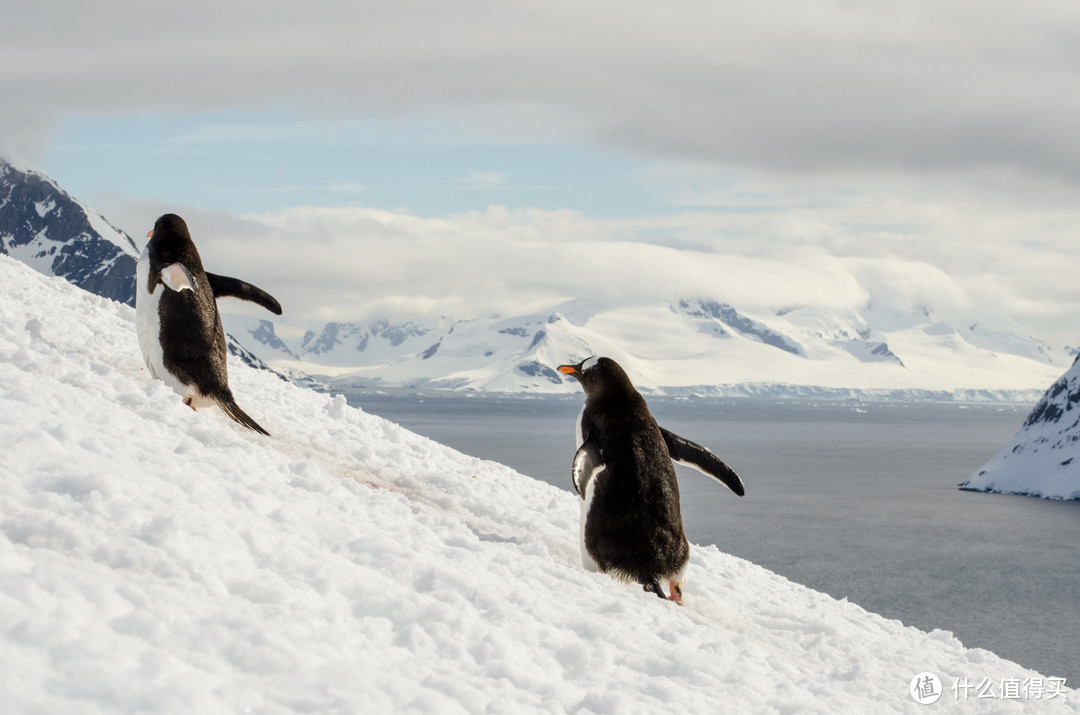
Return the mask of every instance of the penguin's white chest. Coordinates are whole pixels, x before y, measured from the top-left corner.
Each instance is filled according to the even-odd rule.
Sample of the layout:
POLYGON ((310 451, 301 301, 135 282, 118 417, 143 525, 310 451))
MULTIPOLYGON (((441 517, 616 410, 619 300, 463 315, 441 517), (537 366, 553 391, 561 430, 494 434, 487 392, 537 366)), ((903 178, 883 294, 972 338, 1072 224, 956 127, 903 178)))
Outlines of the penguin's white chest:
POLYGON ((580 550, 583 566, 587 571, 598 572, 601 570, 598 564, 588 551, 586 545, 585 536, 586 526, 595 493, 597 482, 604 477, 602 472, 588 482, 585 495, 581 502, 579 537, 580 537, 580 550))
MULTIPOLYGON (((580 541, 580 550, 583 566, 587 571, 600 572, 600 567, 588 552, 585 541, 585 535, 586 525, 593 500, 597 483, 604 477, 603 471, 587 481, 585 493, 580 503, 579 535, 580 541)), ((582 423, 584 412, 584 407, 577 419, 575 430, 576 449, 580 449, 585 440, 582 431, 582 423)))
POLYGON ((136 326, 138 340, 145 364, 153 377, 164 382, 180 395, 187 396, 191 391, 190 386, 184 385, 164 367, 163 351, 160 338, 161 328, 159 305, 161 297, 167 288, 158 282, 153 293, 148 290, 150 274, 150 261, 148 250, 144 249, 136 268, 136 326))

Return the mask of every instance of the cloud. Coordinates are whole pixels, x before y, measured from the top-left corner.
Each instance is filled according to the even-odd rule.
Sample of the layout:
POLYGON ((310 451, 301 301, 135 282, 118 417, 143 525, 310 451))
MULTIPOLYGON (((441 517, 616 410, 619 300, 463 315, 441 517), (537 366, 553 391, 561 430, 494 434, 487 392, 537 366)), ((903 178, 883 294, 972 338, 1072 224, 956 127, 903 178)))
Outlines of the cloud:
MULTIPOLYGON (((1080 290, 1073 288, 1069 304, 1043 298, 1037 285, 1047 274, 1029 276, 989 263, 947 270, 913 255, 904 256, 910 236, 881 234, 879 244, 853 241, 844 225, 793 225, 782 217, 694 215, 664 218, 664 234, 677 237, 682 231, 713 235, 692 249, 653 241, 654 224, 595 220, 577 212, 496 207, 442 218, 423 218, 403 213, 356 207, 301 207, 275 213, 244 217, 194 210, 184 212, 208 269, 249 279, 274 293, 285 306, 285 322, 308 327, 323 321, 426 315, 458 318, 548 311, 565 299, 581 297, 622 303, 645 304, 699 297, 733 303, 746 311, 766 313, 806 306, 842 313, 861 311, 872 301, 876 308, 912 312, 927 305, 943 320, 1053 316, 1057 321, 1080 304, 1080 290), (758 237, 752 244, 725 239, 732 222, 758 237)), ((159 208, 140 205, 140 215, 155 215, 159 208)))
POLYGON ((458 179, 456 183, 459 188, 468 190, 473 189, 477 190, 494 188, 502 186, 506 183, 506 178, 502 175, 496 172, 487 171, 483 172, 473 171, 467 175, 458 179))
POLYGON ((150 4, 118 0, 99 6, 64 0, 15 8, 5 16, 5 66, 0 71, 0 94, 19 98, 18 115, 8 116, 0 130, 37 142, 34 128, 68 114, 104 115, 151 111, 187 112, 287 104, 332 120, 358 113, 456 112, 463 122, 492 123, 504 135, 551 131, 552 118, 580 140, 633 153, 779 171, 861 173, 978 171, 1012 167, 1022 173, 1074 184, 1080 175, 1080 152, 1072 138, 1080 116, 1080 44, 1070 32, 1080 11, 1070 2, 983 3, 976 10, 961 0, 916 0, 904 3, 769 0, 751 5, 686 0, 656 6, 639 2, 573 3, 561 0, 535 5, 483 1, 395 3, 329 1, 317 7, 192 0, 181 13, 150 4), (514 107, 546 108, 543 122, 531 122, 514 107))
MULTIPOLYGON (((495 143, 560 142, 649 158, 669 189, 672 213, 601 221, 577 212, 502 208, 424 219, 402 212, 306 207, 243 219, 198 211, 221 261, 237 269, 256 268, 286 287, 298 315, 354 316, 383 306, 448 312, 520 310, 578 294, 662 296, 689 291, 774 307, 802 299, 837 306, 854 306, 873 290, 884 290, 896 301, 933 300, 957 311, 995 312, 1049 326, 1075 323, 1080 174, 1080 44, 1075 38, 1080 6, 1067 0, 967 3, 960 0, 842 3, 829 0, 771 0, 750 4, 705 0, 512 3, 484 1, 385 3, 332 0, 310 5, 192 0, 181 11, 143 1, 20 3, 5 10, 0 95, 12 99, 0 111, 0 150, 21 159, 42 151, 53 128, 66 117, 253 112, 285 107, 302 122, 207 125, 174 145, 289 141, 315 149, 367 143, 363 117, 452 127, 495 143)), ((509 188, 505 175, 480 170, 457 183, 459 188, 509 188)))
POLYGON ((328 192, 359 193, 365 191, 365 187, 361 184, 356 182, 346 182, 346 183, 318 186, 312 185, 308 186, 300 185, 270 186, 233 187, 217 186, 213 188, 216 192, 224 194, 262 194, 308 192, 328 192))

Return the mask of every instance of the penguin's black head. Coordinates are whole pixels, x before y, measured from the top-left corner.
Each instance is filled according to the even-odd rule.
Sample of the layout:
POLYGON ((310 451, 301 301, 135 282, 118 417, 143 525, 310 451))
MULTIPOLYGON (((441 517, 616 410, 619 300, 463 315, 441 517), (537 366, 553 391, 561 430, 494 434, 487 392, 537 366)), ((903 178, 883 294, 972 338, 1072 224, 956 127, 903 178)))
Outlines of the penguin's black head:
POLYGON ((186 221, 175 214, 166 214, 153 223, 153 227, 145 237, 151 240, 147 244, 147 250, 150 254, 150 258, 165 266, 178 262, 187 266, 189 270, 202 270, 202 262, 199 257, 199 252, 191 238, 186 221))
POLYGON ((157 219, 152 230, 146 236, 150 239, 149 246, 150 252, 162 262, 166 264, 184 260, 193 244, 187 224, 180 216, 171 213, 163 215, 157 219))
POLYGON ((573 365, 560 365, 557 371, 575 378, 581 383, 587 396, 598 396, 614 389, 633 390, 629 378, 619 364, 610 358, 593 356, 573 365))

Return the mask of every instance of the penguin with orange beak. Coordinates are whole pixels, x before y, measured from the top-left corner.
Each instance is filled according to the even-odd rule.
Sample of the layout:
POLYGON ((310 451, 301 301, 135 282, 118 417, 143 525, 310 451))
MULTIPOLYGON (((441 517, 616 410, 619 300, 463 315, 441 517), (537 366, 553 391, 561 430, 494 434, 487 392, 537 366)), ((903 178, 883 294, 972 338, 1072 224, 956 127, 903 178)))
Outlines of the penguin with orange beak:
POLYGON ((136 275, 136 322, 138 339, 145 363, 153 376, 162 380, 182 396, 184 404, 192 408, 216 405, 233 420, 254 431, 267 435, 267 431, 238 406, 228 385, 226 340, 216 303, 218 297, 234 297, 254 302, 279 315, 282 311, 279 302, 264 291, 242 280, 206 272, 185 221, 174 213, 159 217, 147 236, 149 240, 137 264, 136 275))
POLYGON ((572 461, 572 480, 581 501, 580 537, 583 565, 587 570, 603 572, 622 582, 637 582, 660 597, 683 604, 682 591, 689 559, 689 545, 683 530, 677 478, 672 462, 684 463, 719 481, 740 497, 746 493, 741 478, 711 451, 658 426, 642 397, 619 364, 607 357, 592 357, 576 364, 559 366, 558 371, 579 380, 587 397, 577 425, 577 448, 572 461))

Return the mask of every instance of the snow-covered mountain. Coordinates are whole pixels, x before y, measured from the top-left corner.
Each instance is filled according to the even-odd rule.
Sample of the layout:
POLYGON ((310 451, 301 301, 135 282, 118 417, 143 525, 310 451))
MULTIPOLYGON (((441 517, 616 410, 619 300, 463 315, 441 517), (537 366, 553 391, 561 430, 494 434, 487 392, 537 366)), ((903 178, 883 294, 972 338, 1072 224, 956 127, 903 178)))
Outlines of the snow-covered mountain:
POLYGON ((994 712, 1080 712, 1080 696, 1062 683, 980 649, 967 649, 947 631, 922 632, 801 586, 713 547, 693 546, 684 608, 580 567, 576 496, 497 464, 464 455, 326 395, 305 390, 231 359, 230 382, 239 399, 274 435, 263 437, 237 426, 215 410, 192 411, 141 366, 132 308, 96 297, 0 255, 0 606, 0 656, 5 712, 699 712, 922 712, 908 691, 917 673, 935 673, 945 705, 981 711, 973 686, 986 681, 997 694, 1006 680, 1026 689, 1014 700, 995 695, 994 712))
MULTIPOLYGON (((395 387, 545 393, 574 392, 577 387, 556 374, 554 366, 596 354, 610 355, 624 365, 644 392, 676 394, 847 397, 909 399, 1000 399, 1033 402, 1066 362, 1066 351, 1054 351, 1013 324, 997 321, 945 321, 927 306, 894 306, 872 301, 861 310, 845 314, 810 304, 774 311, 722 302, 712 298, 688 297, 668 303, 632 304, 573 299, 533 314, 496 317, 417 317, 329 323, 318 327, 284 325, 249 316, 223 316, 232 352, 254 365, 259 360, 295 382, 318 386, 326 382, 339 389, 395 387)), ((37 171, 20 171, 0 159, 0 250, 46 274, 61 276, 95 294, 132 304, 137 247, 131 239, 37 171)))
POLYGON ((673 394, 758 395, 956 399, 1000 399, 1035 401, 1046 383, 1059 373, 1066 353, 1056 352, 1015 325, 1004 323, 947 324, 925 306, 909 312, 875 306, 847 315, 804 306, 776 313, 748 310, 711 300, 685 299, 669 304, 625 305, 578 299, 566 302, 540 313, 502 318, 381 320, 364 323, 330 323, 293 340, 279 338, 272 322, 239 316, 226 318, 227 328, 267 363, 321 375, 338 388, 397 387, 544 393, 574 392, 576 386, 561 379, 553 367, 598 353, 622 362, 642 391, 673 394))
POLYGON ((1027 417, 1017 434, 999 450, 997 455, 960 485, 962 489, 978 491, 1025 495, 1057 499, 1080 499, 1080 355, 1069 370, 1051 386, 1027 417))
POLYGON ((135 244, 128 235, 111 225, 99 214, 71 197, 49 178, 36 171, 21 171, 0 157, 0 252, 21 260, 43 274, 59 276, 95 294, 133 305, 135 267, 138 255, 135 244))

